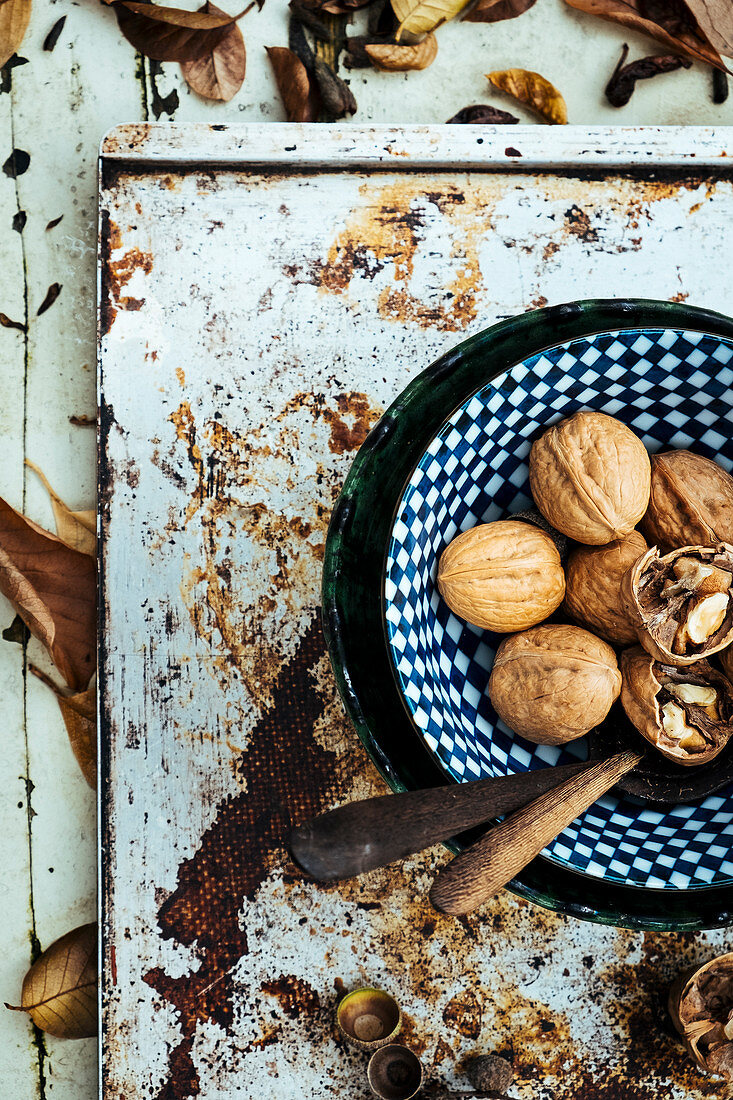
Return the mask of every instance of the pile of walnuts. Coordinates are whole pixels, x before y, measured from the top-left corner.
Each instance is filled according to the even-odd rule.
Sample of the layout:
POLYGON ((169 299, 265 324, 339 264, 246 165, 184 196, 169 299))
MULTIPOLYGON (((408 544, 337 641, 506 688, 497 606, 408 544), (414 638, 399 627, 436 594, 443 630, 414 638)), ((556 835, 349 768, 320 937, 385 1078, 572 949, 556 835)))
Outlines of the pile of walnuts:
POLYGON ((639 732, 667 757, 683 765, 699 765, 719 755, 733 730, 733 580, 733 478, 712 460, 683 450, 651 456, 636 435, 615 417, 583 410, 547 429, 532 446, 529 462, 530 487, 537 507, 553 529, 575 541, 564 568, 553 537, 530 522, 515 518, 484 524, 463 532, 446 547, 439 562, 438 589, 452 611, 472 625, 512 635, 499 645, 488 688, 493 708, 512 730, 536 743, 561 744, 584 735, 604 719, 617 697, 639 732), (581 625, 543 622, 562 607, 563 614, 581 625))

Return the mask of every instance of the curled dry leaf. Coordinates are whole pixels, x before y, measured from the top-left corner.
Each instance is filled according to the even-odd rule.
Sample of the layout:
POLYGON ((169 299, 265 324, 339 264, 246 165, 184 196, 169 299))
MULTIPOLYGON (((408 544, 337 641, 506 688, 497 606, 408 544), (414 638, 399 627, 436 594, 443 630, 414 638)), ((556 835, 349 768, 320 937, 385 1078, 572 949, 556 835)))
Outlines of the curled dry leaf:
POLYGON ((697 60, 702 60, 722 69, 726 67, 717 50, 711 43, 686 4, 681 0, 564 0, 569 6, 648 34, 672 50, 680 52, 697 60))
POLYGON ((27 330, 25 323, 13 320, 3 313, 0 313, 0 326, 22 332, 26 332, 27 330))
POLYGON ((316 120, 318 113, 318 100, 305 67, 292 50, 282 47, 266 47, 268 57, 273 68, 279 92, 284 105, 288 122, 310 122, 316 120))
POLYGON ((13 509, 0 497, 0 590, 9 600, 30 630, 47 648, 60 673, 71 688, 77 691, 86 689, 94 672, 96 660, 96 568, 93 558, 72 548, 13 509))
POLYGON ((52 52, 56 45, 66 22, 66 16, 64 15, 55 22, 45 39, 43 45, 43 51, 52 52))
POLYGON ((447 124, 484 124, 491 125, 514 124, 518 123, 518 118, 507 112, 488 105, 478 104, 463 108, 453 116, 447 120, 447 124))
POLYGON ((200 10, 195 12, 131 0, 115 0, 114 7, 120 28, 124 36, 138 51, 155 60, 164 61, 189 61, 211 52, 226 36, 229 29, 241 15, 231 16, 223 12, 216 14, 200 10))
POLYGON ((41 480, 51 499, 58 536, 61 540, 74 549, 96 558, 96 515, 95 510, 71 511, 65 503, 53 489, 41 469, 32 462, 26 459, 26 464, 41 480))
POLYGON ((551 83, 538 73, 520 69, 511 69, 487 74, 487 78, 492 85, 521 102, 533 110, 546 121, 553 124, 567 124, 567 109, 563 96, 551 83))
MULTIPOLYGON (((181 67, 184 78, 193 91, 205 98, 218 101, 227 102, 233 98, 244 82, 246 67, 246 51, 242 32, 236 24, 232 23, 226 30, 225 35, 211 48, 195 59, 182 62, 181 67)), ((220 16, 226 15, 217 7, 208 1, 200 11, 220 16)))
POLYGON ((91 788, 96 789, 97 781, 96 705, 96 687, 94 683, 84 692, 72 694, 63 691, 41 670, 31 663, 30 671, 55 693, 68 734, 70 745, 84 777, 91 788))
POLYGON ((97 1035, 97 926, 93 923, 79 927, 57 940, 37 959, 24 978, 20 1006, 5 1005, 8 1009, 27 1012, 39 1029, 61 1038, 77 1039, 97 1035))
POLYGON ((537 0, 478 0, 477 4, 471 6, 463 18, 467 21, 482 22, 496 22, 514 18, 522 14, 534 6, 537 0))
POLYGON ((628 103, 633 93, 637 80, 648 79, 659 74, 691 67, 692 63, 690 59, 674 55, 646 57, 624 65, 628 52, 628 46, 624 44, 619 61, 605 89, 606 98, 613 107, 621 107, 628 103))
POLYGON ((4 66, 20 47, 26 32, 30 18, 31 10, 31 0, 5 0, 0 6, 0 67, 4 66))
POLYGON ((437 56, 438 48, 437 39, 435 35, 431 33, 415 45, 378 44, 365 45, 365 51, 376 69, 383 71, 398 71, 423 70, 430 66, 437 56))
POLYGON ((48 310, 55 302, 59 296, 62 288, 61 284, 56 282, 50 285, 45 296, 43 301, 37 311, 37 316, 40 316, 48 310))
POLYGON ((424 35, 432 31, 441 24, 454 18, 466 5, 466 0, 392 0, 392 6, 399 25, 396 37, 398 42, 404 34, 424 35))
POLYGON ((339 119, 355 113, 357 109, 357 103, 349 87, 321 57, 314 57, 314 75, 324 110, 333 119, 339 119))

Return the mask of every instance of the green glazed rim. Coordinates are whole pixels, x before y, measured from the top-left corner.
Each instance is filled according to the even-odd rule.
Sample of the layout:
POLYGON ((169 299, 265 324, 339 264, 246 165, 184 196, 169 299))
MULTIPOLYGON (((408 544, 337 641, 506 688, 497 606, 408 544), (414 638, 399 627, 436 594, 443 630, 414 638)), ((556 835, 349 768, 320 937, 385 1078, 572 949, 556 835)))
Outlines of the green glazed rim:
MULTIPOLYGON (((499 323, 460 343, 417 376, 395 400, 366 438, 353 463, 331 517, 325 549, 322 590, 323 627, 331 661, 344 706, 369 756, 394 792, 446 785, 447 777, 421 739, 399 690, 389 651, 384 610, 384 578, 391 531, 404 488, 432 438, 459 407, 494 378, 533 355, 571 340, 614 330, 682 329, 733 339, 733 320, 714 312, 682 304, 642 299, 582 301, 533 311, 499 323)), ((733 887, 697 888, 691 891, 620 885, 570 870, 538 855, 508 886, 515 894, 547 908, 598 923, 643 930, 690 930, 720 927, 733 923, 733 887)), ((459 852, 475 837, 468 835, 447 843, 451 852, 459 852)))

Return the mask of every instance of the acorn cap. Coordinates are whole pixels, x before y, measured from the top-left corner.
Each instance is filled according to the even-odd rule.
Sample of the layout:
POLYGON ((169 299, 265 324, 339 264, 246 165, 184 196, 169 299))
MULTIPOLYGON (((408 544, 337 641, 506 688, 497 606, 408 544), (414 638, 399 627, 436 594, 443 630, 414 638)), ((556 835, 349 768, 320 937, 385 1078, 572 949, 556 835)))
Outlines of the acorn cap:
POLYGON ((423 1068, 417 1056, 407 1048, 398 1044, 391 1044, 376 1051, 369 1060, 367 1071, 367 1076, 372 1092, 382 1100, 409 1100, 419 1092, 423 1083, 423 1068))
POLYGON ((364 1050, 375 1050, 391 1042, 400 1031, 402 1020, 401 1010, 396 1000, 389 994, 376 988, 367 987, 352 991, 343 998, 337 1007, 337 1024, 343 1036, 352 1044, 364 1050))

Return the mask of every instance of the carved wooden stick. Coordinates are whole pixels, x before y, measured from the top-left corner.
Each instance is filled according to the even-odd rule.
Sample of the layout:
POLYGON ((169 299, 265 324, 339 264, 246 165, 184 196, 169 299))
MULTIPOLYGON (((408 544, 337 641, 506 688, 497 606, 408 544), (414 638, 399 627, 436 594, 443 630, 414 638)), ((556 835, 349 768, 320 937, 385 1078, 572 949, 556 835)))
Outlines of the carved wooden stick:
POLYGON ((297 826, 291 834, 289 850, 295 862, 315 878, 324 881, 348 878, 390 863, 525 805, 571 776, 581 773, 592 765, 578 764, 534 770, 530 772, 378 797, 351 803, 297 826))
POLYGON ((463 915, 473 910, 495 894, 534 858, 580 814, 607 791, 642 759, 642 754, 627 751, 598 762, 537 798, 489 830, 483 838, 452 861, 438 874, 430 893, 430 901, 436 909, 452 915, 463 915))

